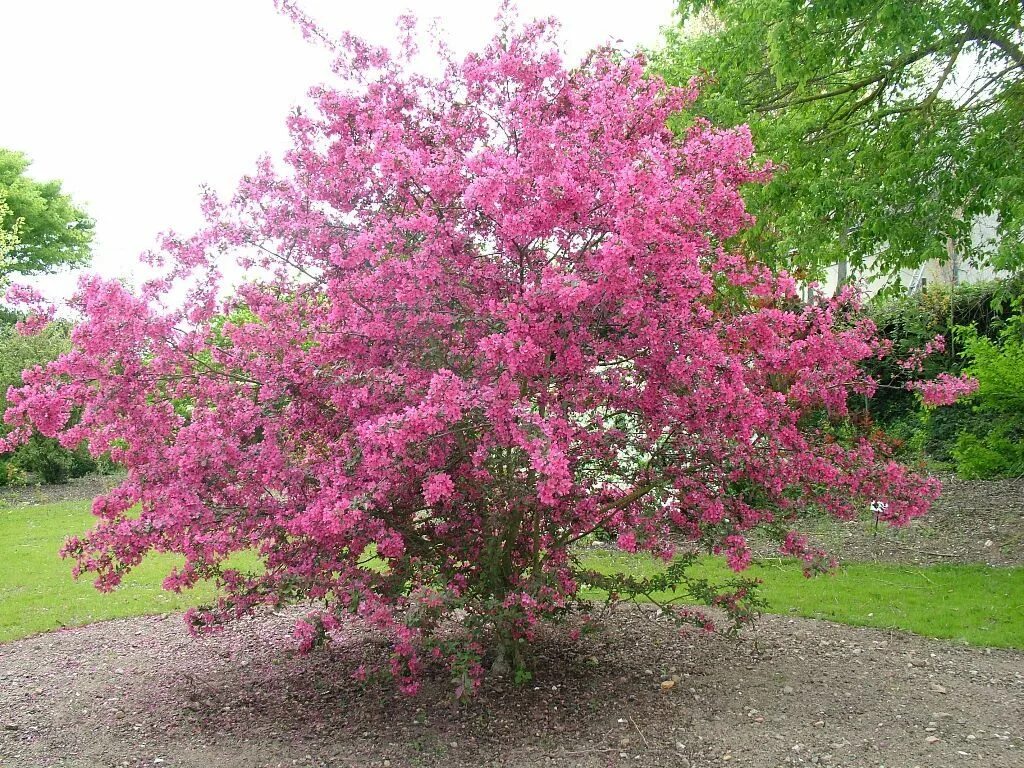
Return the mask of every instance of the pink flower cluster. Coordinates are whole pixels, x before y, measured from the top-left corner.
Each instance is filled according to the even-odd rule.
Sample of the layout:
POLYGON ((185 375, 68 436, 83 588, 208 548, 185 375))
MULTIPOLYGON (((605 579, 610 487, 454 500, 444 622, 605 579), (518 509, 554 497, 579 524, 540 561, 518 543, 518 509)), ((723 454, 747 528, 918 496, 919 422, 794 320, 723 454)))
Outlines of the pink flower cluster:
POLYGON ((73 348, 10 394, 13 442, 35 430, 110 456, 128 470, 121 485, 95 502, 96 528, 64 549, 107 590, 150 552, 178 552, 186 561, 165 583, 174 590, 211 578, 220 590, 218 602, 187 617, 196 632, 265 607, 308 597, 327 609, 295 627, 301 648, 315 647, 344 616, 382 631, 394 644, 389 673, 409 692, 427 663, 448 664, 464 689, 480 676, 485 632, 496 631, 505 647, 532 638, 538 620, 565 610, 581 586, 572 544, 597 531, 610 532, 629 551, 645 550, 669 559, 680 536, 724 551, 737 570, 749 563, 746 533, 761 525, 785 525, 806 508, 848 518, 878 499, 897 524, 925 512, 938 487, 899 464, 869 435, 839 441, 830 426, 847 418, 849 394, 872 390, 860 364, 883 350, 851 295, 805 307, 793 284, 725 245, 750 221, 739 188, 765 179, 746 129, 719 130, 699 119, 677 137, 666 123, 693 102, 696 87, 675 88, 644 72, 643 61, 600 49, 572 70, 563 64, 545 23, 509 27, 478 53, 453 59, 436 80, 406 70, 406 59, 349 37, 334 43, 340 84, 314 91, 315 104, 290 117, 292 144, 282 167, 263 161, 231 200, 204 199, 209 225, 191 237, 170 236, 149 260, 167 271, 135 293, 115 281, 87 278, 77 294, 73 348), (224 299, 220 265, 233 254, 251 277, 224 299), (260 567, 246 573, 228 564, 238 551, 258 556, 260 567), (437 631, 446 619, 464 627, 460 641, 437 631))
POLYGON ((910 372, 919 373, 923 370, 925 359, 933 354, 942 353, 945 349, 945 338, 941 335, 936 335, 934 338, 926 342, 922 347, 913 350, 903 359, 899 361, 900 367, 910 372))
POLYGON ((968 396, 977 391, 979 384, 978 379, 965 375, 956 376, 943 372, 931 380, 910 382, 906 388, 919 392, 925 405, 932 407, 952 405, 960 399, 968 396))
POLYGON ((14 308, 26 312, 26 316, 15 324, 15 328, 18 333, 25 335, 31 335, 39 332, 52 321, 55 314, 55 307, 46 301, 40 292, 33 287, 14 283, 9 285, 5 295, 6 302, 14 308))

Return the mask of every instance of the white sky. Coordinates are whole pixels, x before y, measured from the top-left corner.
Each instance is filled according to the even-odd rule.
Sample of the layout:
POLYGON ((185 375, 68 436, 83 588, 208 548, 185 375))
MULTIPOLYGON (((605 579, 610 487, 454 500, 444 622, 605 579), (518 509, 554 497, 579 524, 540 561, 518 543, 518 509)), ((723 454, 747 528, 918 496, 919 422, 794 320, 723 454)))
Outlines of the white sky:
MULTIPOLYGON (((198 186, 204 182, 227 194, 261 153, 279 154, 288 144, 283 122, 291 106, 302 101, 309 86, 330 79, 327 53, 304 41, 292 24, 274 11, 270 0, 0 0, 0 23, 8 78, 0 104, 0 146, 25 152, 34 161, 29 173, 36 179, 58 178, 98 222, 92 269, 110 276, 138 278, 136 255, 153 244, 156 233, 170 228, 187 233, 198 225, 198 186)), ((440 16, 451 44, 459 53, 478 48, 493 32, 497 0, 368 0, 307 0, 301 5, 331 33, 347 29, 376 42, 391 42, 395 17, 409 9, 424 21, 440 16)), ((520 16, 553 15, 562 20, 561 34, 569 59, 576 59, 595 45, 613 39, 628 47, 656 44, 660 26, 670 23, 674 0, 518 0, 520 16)), ((46 293, 68 296, 76 279, 65 273, 41 281, 46 293)))

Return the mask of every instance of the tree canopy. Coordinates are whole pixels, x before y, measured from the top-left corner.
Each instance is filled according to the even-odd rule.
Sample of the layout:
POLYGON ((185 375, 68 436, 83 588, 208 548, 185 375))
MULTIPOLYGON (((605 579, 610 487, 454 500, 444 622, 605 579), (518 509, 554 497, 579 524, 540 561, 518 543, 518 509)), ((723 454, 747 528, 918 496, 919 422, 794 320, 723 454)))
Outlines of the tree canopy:
POLYGON ((0 270, 6 271, 6 256, 17 244, 21 221, 15 218, 10 208, 7 204, 5 192, 0 191, 0 270))
POLYGON ((30 162, 23 153, 0 148, 0 241, 5 252, 2 264, 2 276, 8 277, 12 274, 33 274, 49 272, 64 266, 80 265, 88 261, 93 233, 93 221, 61 188, 61 182, 55 180, 39 182, 26 175, 30 162))
POLYGON ((697 76, 710 80, 694 109, 723 125, 750 124, 758 152, 781 165, 770 185, 749 189, 748 204, 760 220, 743 237, 765 260, 815 271, 846 258, 852 268, 890 275, 934 257, 945 258, 951 244, 962 257, 985 258, 969 234, 978 216, 996 216, 1001 249, 992 258, 1001 266, 1020 265, 1024 199, 1024 60, 1020 0, 929 0, 920 3, 885 0, 836 0, 828 2, 785 0, 680 0, 680 23, 668 31, 666 47, 654 55, 654 68, 675 83, 697 76))

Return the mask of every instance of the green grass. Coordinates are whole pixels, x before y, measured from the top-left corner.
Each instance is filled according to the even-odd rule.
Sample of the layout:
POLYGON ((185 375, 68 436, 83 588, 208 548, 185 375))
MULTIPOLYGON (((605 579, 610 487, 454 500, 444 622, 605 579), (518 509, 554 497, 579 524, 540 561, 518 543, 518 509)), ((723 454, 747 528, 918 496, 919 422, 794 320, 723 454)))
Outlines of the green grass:
MULTIPOLYGON (((847 563, 835 573, 806 579, 798 562, 773 560, 752 566, 743 576, 762 579, 761 596, 767 603, 766 612, 825 619, 852 625, 904 630, 923 635, 994 647, 1024 648, 1024 568, 995 568, 984 565, 942 565, 923 567, 868 563, 847 563)), ((597 551, 588 555, 589 566, 604 573, 623 572, 639 577, 652 575, 662 566, 648 556, 629 556, 615 551, 597 551)), ((703 558, 693 570, 694 575, 721 580, 732 576, 721 558, 703 558)), ((671 595, 656 596, 659 600, 671 595)))
MULTIPOLYGON (((928 636, 958 640, 978 645, 1024 648, 1024 569, 953 565, 921 567, 851 563, 835 574, 806 580, 796 562, 774 561, 753 567, 748 574, 764 580, 762 591, 770 612, 827 619, 849 624, 906 630, 928 636)), ((40 632, 113 618, 177 611, 212 599, 212 588, 205 584, 183 595, 163 591, 159 585, 171 566, 181 559, 167 555, 152 555, 111 594, 98 593, 89 580, 72 581, 69 562, 60 560, 56 553, 66 535, 86 531, 92 524, 87 502, 66 502, 0 510, 0 643, 40 632)), ((606 551, 587 553, 587 565, 598 570, 650 575, 660 566, 655 560, 606 551)), ((700 575, 726 578, 729 573, 720 559, 708 557, 695 566, 700 575)))
POLYGON ((37 505, 0 510, 0 642, 66 626, 76 626, 107 619, 183 610, 195 604, 210 600, 213 594, 212 586, 202 585, 190 593, 178 594, 162 590, 161 583, 173 565, 184 561, 180 558, 168 555, 153 555, 125 578, 121 586, 111 593, 99 593, 88 577, 75 582, 71 576, 72 561, 61 560, 57 553, 65 537, 87 531, 95 520, 89 512, 89 501, 37 505))

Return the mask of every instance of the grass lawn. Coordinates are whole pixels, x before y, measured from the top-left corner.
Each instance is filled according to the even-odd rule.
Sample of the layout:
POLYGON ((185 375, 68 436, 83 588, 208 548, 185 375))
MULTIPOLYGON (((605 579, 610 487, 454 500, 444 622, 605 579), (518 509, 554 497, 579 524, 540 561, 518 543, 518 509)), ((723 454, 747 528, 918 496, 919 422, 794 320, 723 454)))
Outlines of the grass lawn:
MULTIPOLYGON (((920 567, 850 563, 834 575, 805 580, 797 563, 774 561, 753 567, 751 574, 764 580, 763 593, 770 612, 828 619, 855 625, 901 629, 929 636, 960 640, 979 645, 1024 648, 1024 568, 997 569, 986 566, 951 565, 920 567)), ((159 583, 176 559, 172 556, 153 556, 126 578, 119 589, 106 595, 96 591, 89 580, 74 582, 70 576, 70 562, 60 560, 56 553, 66 535, 86 531, 92 524, 87 502, 66 502, 0 510, 0 643, 65 626, 74 626, 111 618, 181 610, 210 599, 213 590, 202 586, 182 596, 162 590, 159 583)), ((595 551, 587 555, 589 566, 599 570, 649 574, 659 567, 655 560, 606 551, 595 551)), ((698 567, 710 575, 728 575, 720 558, 704 558, 698 567)))
MULTIPOLYGON (((985 565, 939 565, 926 567, 867 563, 846 563, 836 573, 805 579, 799 563, 779 559, 756 564, 742 575, 762 579, 761 595, 767 602, 766 612, 824 619, 853 625, 905 630, 927 636, 957 640, 981 646, 1024 648, 1024 568, 996 568, 985 565)), ((661 566, 649 556, 632 556, 613 551, 596 551, 589 556, 589 565, 600 572, 626 572, 638 577, 652 574, 661 566)), ((722 580, 732 575, 721 558, 706 557, 692 573, 722 580)))
POLYGON ((190 594, 177 594, 162 590, 161 583, 171 566, 181 560, 172 556, 156 555, 150 557, 126 578, 118 589, 111 593, 99 593, 88 577, 76 582, 71 577, 72 562, 60 559, 57 553, 66 536, 87 531, 95 520, 89 512, 89 501, 77 501, 0 510, 0 642, 66 626, 76 626, 107 619, 182 610, 212 597, 213 588, 198 588, 190 594))

